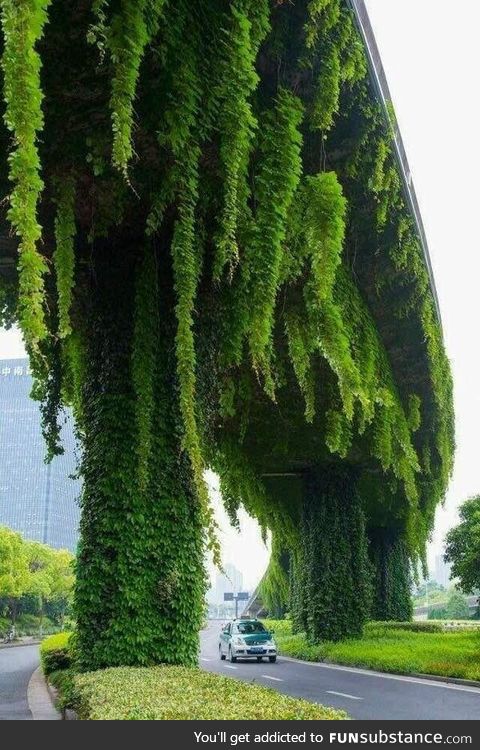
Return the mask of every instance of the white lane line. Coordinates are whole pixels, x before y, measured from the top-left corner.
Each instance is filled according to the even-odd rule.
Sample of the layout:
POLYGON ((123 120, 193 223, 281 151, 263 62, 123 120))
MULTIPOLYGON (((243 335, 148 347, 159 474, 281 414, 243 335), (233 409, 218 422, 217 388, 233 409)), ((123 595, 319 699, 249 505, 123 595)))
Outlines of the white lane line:
POLYGON ((370 677, 407 682, 412 683, 426 687, 433 687, 472 693, 480 695, 480 688, 472 687, 432 680, 427 678, 419 678, 411 676, 379 672, 378 671, 340 665, 330 664, 318 662, 310 662, 282 655, 282 661, 286 662, 290 662, 304 666, 345 672, 370 677))
POLYGON ((324 692, 334 695, 354 700, 363 700, 363 698, 344 693, 331 690, 328 690, 324 692))
POLYGON ((225 664, 224 667, 228 669, 236 670, 238 668, 235 666, 225 664))
POLYGON ((212 660, 209 658, 201 657, 201 661, 205 662, 209 662, 212 660))
POLYGON ((263 674, 265 675, 260 675, 264 678, 270 680, 279 682, 283 682, 284 680, 280 678, 263 674))

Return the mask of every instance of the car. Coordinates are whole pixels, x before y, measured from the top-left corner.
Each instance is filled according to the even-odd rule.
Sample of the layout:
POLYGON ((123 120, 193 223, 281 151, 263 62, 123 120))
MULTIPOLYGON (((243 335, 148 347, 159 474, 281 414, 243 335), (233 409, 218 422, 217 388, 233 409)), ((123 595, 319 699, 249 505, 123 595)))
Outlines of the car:
POLYGON ((235 663, 238 658, 245 659, 255 659, 260 663, 265 656, 271 664, 277 661, 277 646, 273 636, 273 631, 268 631, 260 621, 255 619, 240 619, 227 623, 221 630, 219 641, 219 655, 222 660, 228 658, 230 662, 235 663))

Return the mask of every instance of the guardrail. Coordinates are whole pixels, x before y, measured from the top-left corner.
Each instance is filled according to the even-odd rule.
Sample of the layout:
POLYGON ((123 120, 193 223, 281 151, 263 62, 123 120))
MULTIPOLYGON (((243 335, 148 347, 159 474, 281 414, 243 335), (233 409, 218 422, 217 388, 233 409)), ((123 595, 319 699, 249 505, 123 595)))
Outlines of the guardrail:
POLYGON ((373 30, 364 0, 346 0, 348 4, 354 13, 355 19, 365 45, 370 69, 370 77, 385 112, 385 116, 391 126, 394 137, 394 148, 403 183, 405 197, 415 220, 429 276, 431 290, 433 295, 439 323, 442 329, 442 322, 439 303, 427 239, 414 186, 411 172, 401 134, 397 122, 392 122, 389 110, 391 99, 390 91, 373 30))

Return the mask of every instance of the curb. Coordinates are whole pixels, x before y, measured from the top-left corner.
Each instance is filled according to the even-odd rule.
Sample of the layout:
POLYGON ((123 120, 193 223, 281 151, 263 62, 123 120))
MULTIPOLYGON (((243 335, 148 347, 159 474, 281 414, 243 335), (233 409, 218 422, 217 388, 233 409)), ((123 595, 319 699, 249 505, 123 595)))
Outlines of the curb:
POLYGON ((34 640, 22 641, 6 644, 0 644, 0 649, 5 649, 23 647, 33 645, 37 645, 41 643, 41 639, 36 639, 34 640))
POLYGON ((370 676, 375 676, 383 678, 397 679, 408 678, 415 680, 442 684, 446 685, 473 688, 480 693, 480 681, 469 680, 467 679, 434 675, 412 672, 384 672, 366 667, 344 664, 328 661, 312 661, 302 660, 279 653, 282 659, 293 662, 306 665, 336 669, 346 671, 354 672, 370 676))
POLYGON ((54 705, 53 698, 42 672, 41 667, 38 667, 33 673, 30 679, 27 690, 27 702, 32 715, 33 720, 61 720, 62 716, 57 710, 54 705))

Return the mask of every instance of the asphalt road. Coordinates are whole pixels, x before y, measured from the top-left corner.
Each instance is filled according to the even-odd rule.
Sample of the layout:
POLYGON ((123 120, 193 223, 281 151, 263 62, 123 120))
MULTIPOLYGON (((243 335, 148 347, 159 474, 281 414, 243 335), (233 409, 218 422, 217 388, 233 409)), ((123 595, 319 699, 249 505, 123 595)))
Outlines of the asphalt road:
POLYGON ((296 661, 279 656, 276 663, 247 661, 231 664, 227 661, 221 661, 218 654, 218 639, 221 623, 213 621, 201 634, 201 667, 208 671, 267 686, 289 695, 346 710, 352 718, 378 720, 453 720, 480 719, 480 688, 448 684, 346 667, 296 661))
POLYGON ((0 720, 31 720, 32 716, 27 703, 27 689, 29 681, 34 671, 39 665, 39 652, 38 645, 30 645, 5 648, 0 648, 0 720))

